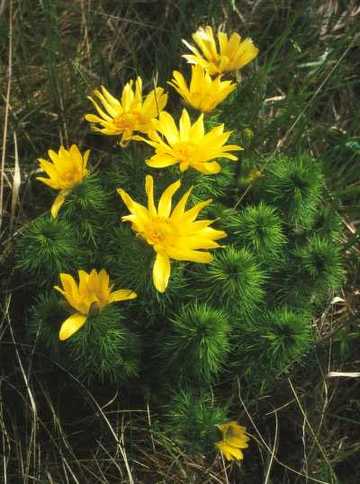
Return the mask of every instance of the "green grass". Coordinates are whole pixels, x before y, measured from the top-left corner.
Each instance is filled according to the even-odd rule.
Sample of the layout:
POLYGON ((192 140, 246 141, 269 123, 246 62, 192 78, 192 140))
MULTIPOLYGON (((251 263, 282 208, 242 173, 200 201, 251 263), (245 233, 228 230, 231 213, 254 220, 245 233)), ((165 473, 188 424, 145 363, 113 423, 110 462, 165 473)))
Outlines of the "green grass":
MULTIPOLYGON (((360 78, 360 38, 356 34, 360 16, 355 2, 322 0, 263 1, 229 0, 215 1, 169 0, 120 2, 116 1, 14 0, 6 5, 0 16, 0 76, 3 103, 0 108, 4 136, 2 143, 4 170, 1 176, 3 190, 0 269, 1 285, 0 355, 0 428, 1 478, 4 483, 165 483, 195 483, 297 484, 317 482, 332 484, 357 484, 360 471, 358 459, 360 433, 359 406, 359 379, 343 377, 326 378, 328 371, 357 371, 359 366, 359 237, 357 229, 360 200, 360 78), (340 215, 344 228, 344 251, 347 267, 347 282, 336 303, 327 306, 313 327, 319 341, 309 360, 280 381, 266 397, 248 400, 240 388, 234 388, 231 405, 253 438, 242 465, 225 466, 219 456, 210 462, 200 455, 187 455, 157 425, 158 409, 155 395, 143 398, 147 388, 140 388, 130 402, 124 389, 106 385, 85 386, 55 361, 50 361, 37 345, 27 344, 25 328, 29 281, 19 279, 13 272, 14 247, 24 224, 49 209, 49 196, 35 179, 36 159, 50 149, 76 142, 95 151, 103 164, 112 151, 112 142, 91 134, 82 116, 92 110, 86 96, 101 83, 117 94, 128 79, 138 74, 144 77, 148 86, 165 84, 174 68, 183 67, 181 38, 189 38, 200 24, 210 23, 251 36, 261 50, 258 59, 244 70, 236 99, 238 114, 225 122, 245 144, 243 164, 263 170, 270 154, 277 151, 289 155, 305 151, 320 159, 325 169, 329 206, 340 215), (245 137, 250 128, 254 136, 245 137)), ((251 195, 252 185, 240 186, 235 196, 237 204, 251 195)), ((176 106, 172 92, 170 106, 176 106)))

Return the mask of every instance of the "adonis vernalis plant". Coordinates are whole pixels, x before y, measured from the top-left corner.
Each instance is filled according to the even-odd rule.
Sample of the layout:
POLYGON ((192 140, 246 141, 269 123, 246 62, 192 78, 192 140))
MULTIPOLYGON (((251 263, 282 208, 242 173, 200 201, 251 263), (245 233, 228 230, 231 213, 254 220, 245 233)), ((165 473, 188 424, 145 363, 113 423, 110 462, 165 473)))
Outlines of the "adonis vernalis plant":
POLYGON ((51 208, 51 213, 54 218, 57 217, 59 210, 64 203, 67 196, 74 187, 83 181, 88 174, 87 164, 90 152, 88 149, 83 156, 76 145, 72 145, 68 151, 62 145, 57 153, 51 149, 47 152, 52 162, 39 158, 40 167, 48 176, 48 178, 42 177, 37 177, 38 180, 52 188, 60 191, 51 208))
POLYGON ((122 217, 123 221, 131 222, 133 230, 152 246, 156 253, 156 257, 153 269, 153 279, 154 285, 159 292, 166 292, 170 275, 170 259, 203 263, 210 263, 213 257, 208 251, 202 251, 206 249, 212 249, 221 247, 216 241, 226 236, 225 232, 211 228, 212 220, 195 220, 201 210, 211 203, 211 199, 198 203, 186 212, 185 207, 191 192, 191 188, 185 193, 172 211, 172 197, 182 184, 178 181, 168 186, 161 196, 157 208, 154 202, 154 191, 153 176, 146 176, 145 188, 147 196, 148 207, 143 206, 132 199, 121 187, 118 192, 131 214, 122 217))
POLYGON ((118 99, 111 95, 104 86, 94 91, 93 97, 87 97, 92 103, 99 115, 89 114, 85 114, 85 119, 90 122, 93 130, 101 134, 113 136, 120 136, 120 145, 125 147, 130 140, 136 139, 134 133, 147 133, 152 127, 152 122, 166 106, 167 100, 167 95, 161 87, 155 88, 144 97, 143 95, 142 80, 139 76, 135 82, 135 90, 133 87, 133 81, 131 80, 126 84, 122 92, 121 99, 118 99))
POLYGON ((61 341, 68 339, 84 325, 88 316, 91 311, 101 310, 106 306, 111 303, 133 299, 137 297, 136 293, 128 289, 120 289, 112 292, 108 273, 102 269, 99 273, 94 269, 89 273, 79 269, 78 273, 79 279, 79 284, 77 284, 74 278, 69 274, 60 273, 60 279, 62 284, 62 288, 58 286, 53 287, 62 294, 70 306, 78 312, 73 314, 63 322, 60 330, 59 337, 61 341))
POLYGON ((235 421, 225 423, 216 425, 222 434, 222 440, 218 441, 215 445, 217 448, 225 458, 230 461, 233 460, 242 460, 244 456, 241 449, 247 448, 248 446, 249 437, 247 436, 245 427, 241 426, 235 421))
POLYGON ((205 131, 203 114, 202 113, 192 125, 188 112, 185 108, 181 115, 178 128, 173 117, 169 113, 165 112, 161 113, 158 120, 154 121, 154 130, 148 133, 148 139, 144 139, 145 142, 155 148, 155 155, 145 161, 149 166, 155 168, 163 168, 178 164, 181 172, 185 171, 190 168, 192 168, 204 174, 218 174, 221 170, 221 165, 213 159, 224 158, 232 160, 239 159, 230 152, 242 150, 241 146, 230 144, 226 144, 232 132, 224 131, 224 125, 216 126, 206 133, 205 131))
POLYGON ((205 113, 211 112, 233 92, 237 85, 231 81, 222 81, 220 76, 212 79, 209 73, 204 68, 199 65, 196 65, 191 67, 191 79, 189 87, 182 73, 178 71, 173 71, 173 79, 168 82, 179 94, 183 98, 185 102, 193 108, 205 113))
POLYGON ((250 38, 242 40, 238 33, 232 33, 229 38, 225 32, 218 31, 216 40, 213 30, 211 26, 207 26, 204 28, 200 27, 192 36, 193 39, 198 48, 183 40, 184 44, 191 50, 192 54, 182 55, 189 63, 199 65, 209 72, 210 75, 217 75, 231 71, 236 71, 242 68, 252 61, 257 56, 259 51, 250 38))
POLYGON ((185 42, 193 54, 184 56, 192 66, 190 84, 186 80, 186 74, 175 69, 170 84, 189 106, 202 112, 194 122, 186 109, 166 113, 167 94, 159 86, 144 96, 141 78, 127 82, 118 100, 103 86, 88 97, 98 113, 84 115, 95 132, 116 138, 119 142, 107 163, 91 175, 87 166, 89 150, 82 155, 76 145, 48 153, 52 162, 40 159, 40 167, 50 178, 39 177, 40 181, 60 192, 51 209, 52 217, 42 216, 26 227, 17 247, 17 267, 29 281, 34 301, 29 318, 29 331, 57 355, 64 355, 64 363, 84 381, 92 379, 122 384, 131 397, 134 388, 156 393, 156 401, 169 417, 160 417, 159 427, 187 451, 211 456, 218 450, 226 460, 241 460, 249 439, 245 429, 235 421, 236 408, 229 407, 235 382, 239 379, 249 398, 269 389, 276 378, 283 376, 313 348, 313 320, 324 302, 340 287, 344 279, 341 255, 341 224, 332 222, 327 206, 328 195, 321 164, 306 154, 289 157, 282 154, 264 159, 256 152, 256 162, 245 150, 240 163, 223 165, 224 160, 238 160, 236 153, 244 149, 239 144, 227 144, 232 133, 237 140, 242 125, 225 128, 242 108, 230 96, 224 109, 212 113, 236 88, 236 83, 223 79, 225 74, 243 68, 259 54, 250 38, 243 39, 235 32, 229 35, 206 26, 192 35, 197 47, 185 42), (61 286, 55 287, 65 298, 58 298, 53 288, 60 275, 61 286), (154 183, 161 194, 155 204, 154 183), (66 198, 66 204, 55 220, 60 208, 66 198), (78 283, 72 276, 78 270, 78 283), (111 303, 134 300, 120 305, 111 303), (131 140, 144 142, 128 145, 131 140), (105 268, 97 272, 93 267, 105 268))

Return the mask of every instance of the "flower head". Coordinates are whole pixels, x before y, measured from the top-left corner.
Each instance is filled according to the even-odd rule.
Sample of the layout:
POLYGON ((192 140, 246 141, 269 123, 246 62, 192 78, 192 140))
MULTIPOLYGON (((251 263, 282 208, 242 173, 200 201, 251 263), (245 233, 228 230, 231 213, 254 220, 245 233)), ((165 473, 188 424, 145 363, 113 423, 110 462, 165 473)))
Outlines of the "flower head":
POLYGON ((225 145, 231 133, 230 131, 224 132, 224 125, 220 125, 211 129, 208 133, 205 133, 203 118, 203 114, 200 115, 196 122, 192 125, 188 112, 184 108, 179 123, 178 129, 173 118, 168 112, 162 112, 159 117, 154 123, 155 130, 150 132, 147 139, 142 139, 155 148, 156 153, 145 162, 150 166, 156 168, 161 168, 173 165, 179 163, 180 171, 184 171, 191 167, 205 174, 215 174, 221 172, 221 165, 215 161, 210 161, 219 158, 226 158, 237 161, 237 157, 228 152, 242 150, 241 146, 235 145, 225 145))
POLYGON ((241 449, 247 448, 248 446, 249 437, 246 433, 246 428, 239 425, 236 421, 232 421, 224 424, 217 425, 222 434, 222 440, 214 444, 224 457, 228 460, 242 460, 244 456, 241 449))
POLYGON ((165 292, 170 276, 170 259, 203 263, 210 263, 213 257, 208 251, 201 251, 205 249, 211 249, 221 247, 216 241, 226 236, 225 232, 211 228, 212 220, 195 220, 202 209, 211 203, 211 200, 201 201, 185 212, 185 207, 191 192, 191 188, 185 193, 172 211, 172 197, 180 186, 180 180, 167 187, 161 196, 157 208, 154 202, 154 189, 152 176, 146 176, 145 188, 147 196, 148 208, 134 201, 123 189, 118 189, 118 192, 131 214, 121 218, 132 223, 132 229, 140 235, 147 243, 153 247, 156 253, 156 257, 153 269, 153 281, 156 288, 159 292, 165 292))
POLYGON ((51 208, 51 214, 55 219, 66 197, 73 187, 81 182, 88 174, 87 163, 90 152, 88 149, 83 156, 76 145, 72 145, 68 151, 62 145, 57 153, 52 150, 47 151, 52 163, 44 159, 39 159, 40 168, 47 174, 49 178, 41 177, 37 177, 38 180, 52 188, 60 191, 51 208))
POLYGON ((108 273, 103 269, 98 273, 94 268, 90 273, 80 270, 78 271, 79 281, 79 285, 70 274, 60 273, 60 280, 62 284, 62 289, 58 286, 53 287, 62 294, 71 307, 77 311, 73 314, 62 323, 59 335, 59 340, 66 340, 76 332, 84 325, 89 314, 94 309, 101 310, 107 305, 114 302, 123 301, 136 298, 137 294, 129 289, 122 289, 111 292, 110 282, 108 273))
POLYGON ((259 51, 250 38, 242 39, 236 32, 232 33, 229 38, 226 33, 218 31, 217 36, 218 46, 211 26, 207 26, 204 28, 200 27, 192 36, 195 43, 198 47, 198 49, 183 39, 184 44, 190 49, 193 54, 182 55, 189 63, 200 65, 208 71, 210 75, 217 75, 226 72, 239 70, 250 62, 257 56, 259 51))
POLYGON ((167 102, 167 95, 161 87, 153 89, 144 99, 142 92, 142 80, 139 76, 135 82, 135 89, 133 89, 133 80, 130 80, 125 86, 122 92, 121 99, 117 99, 109 93, 105 87, 101 86, 100 90, 95 90, 92 97, 88 97, 95 107, 97 111, 98 115, 92 114, 86 114, 84 118, 92 124, 93 130, 105 135, 117 136, 121 136, 120 146, 125 146, 130 140, 134 139, 134 132, 147 133, 152 127, 152 122, 164 108, 167 102), (100 107, 98 100, 103 105, 100 107))
POLYGON ((209 73, 200 65, 192 66, 192 74, 189 88, 184 78, 183 74, 178 71, 173 71, 173 79, 169 82, 184 99, 192 107, 206 113, 215 109, 217 105, 223 101, 236 87, 236 84, 230 81, 221 81, 220 76, 214 79, 212 79, 209 73))

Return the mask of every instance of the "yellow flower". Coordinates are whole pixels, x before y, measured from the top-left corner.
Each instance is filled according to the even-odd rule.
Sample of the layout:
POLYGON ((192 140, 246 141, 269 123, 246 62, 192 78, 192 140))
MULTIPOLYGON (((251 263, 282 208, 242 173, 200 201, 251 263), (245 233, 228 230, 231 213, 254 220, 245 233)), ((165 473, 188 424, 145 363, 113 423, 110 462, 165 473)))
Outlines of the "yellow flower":
POLYGON ((188 87, 183 75, 177 71, 173 71, 173 79, 168 83, 174 87, 179 94, 183 97, 186 102, 194 108, 206 113, 215 109, 217 105, 223 101, 236 87, 236 84, 230 81, 221 81, 220 76, 214 79, 212 79, 208 72, 203 69, 200 65, 192 66, 192 73, 190 86, 188 87))
POLYGON ((142 87, 142 80, 139 76, 135 82, 135 89, 133 89, 133 80, 130 80, 125 86, 122 92, 121 99, 119 100, 112 96, 103 85, 100 90, 94 90, 94 97, 98 99, 103 107, 103 109, 93 97, 88 97, 95 107, 99 115, 89 114, 85 114, 85 119, 91 123, 93 130, 106 135, 121 136, 120 146, 125 146, 130 140, 134 139, 134 132, 147 133, 152 126, 152 122, 164 108, 167 102, 167 95, 161 87, 153 89, 143 100, 142 87))
POLYGON ((154 121, 155 130, 148 133, 149 139, 142 139, 147 143, 154 147, 156 151, 155 155, 145 161, 150 166, 156 168, 161 168, 170 166, 179 163, 179 167, 182 172, 191 167, 205 174, 215 174, 221 172, 221 165, 215 161, 209 161, 218 158, 226 158, 237 161, 237 157, 228 152, 242 150, 241 146, 235 145, 225 145, 231 133, 230 131, 224 132, 224 126, 223 124, 213 128, 207 133, 205 133, 202 113, 192 126, 188 112, 184 109, 181 116, 178 129, 172 116, 166 112, 161 113, 158 120, 154 121))
POLYGON ((245 427, 241 426, 235 421, 230 421, 230 422, 223 424, 217 426, 222 433, 222 440, 214 444, 222 454, 227 460, 242 460, 244 456, 241 449, 247 448, 248 446, 249 437, 247 436, 245 427))
POLYGON ((94 309, 101 310, 107 305, 112 303, 136 298, 137 294, 129 289, 122 289, 111 292, 112 287, 110 286, 109 275, 104 269, 98 273, 94 268, 90 273, 80 270, 78 271, 79 281, 78 285, 70 274, 61 273, 60 278, 62 285, 62 289, 58 286, 53 287, 62 294, 66 300, 77 312, 73 314, 62 323, 59 335, 61 341, 68 339, 84 325, 89 314, 94 309))
POLYGON ((193 54, 183 56, 189 63, 200 65, 208 71, 210 75, 217 75, 226 72, 239 70, 250 62, 257 56, 259 51, 250 38, 242 39, 236 32, 232 33, 229 38, 226 33, 218 31, 217 35, 218 45, 217 45, 211 25, 204 28, 200 27, 192 36, 199 49, 188 43, 187 41, 183 40, 184 44, 190 49, 193 54))
POLYGON ((66 197, 73 187, 81 182, 88 174, 87 163, 90 152, 88 149, 82 156, 76 144, 72 145, 69 150, 61 146, 58 153, 52 150, 47 151, 52 163, 44 159, 39 159, 40 168, 47 174, 49 178, 41 177, 37 177, 38 180, 52 188, 60 191, 51 208, 51 214, 55 219, 66 197))
POLYGON ((170 275, 170 259, 203 263, 210 263, 213 257, 208 251, 202 252, 201 249, 213 249, 221 246, 215 241, 226 236, 225 232, 211 228, 212 220, 195 220, 202 209, 211 203, 211 199, 198 203, 185 212, 185 206, 193 188, 187 190, 172 211, 172 197, 181 185, 180 180, 168 186, 161 196, 157 208, 155 206, 153 180, 152 176, 147 175, 145 184, 148 206, 147 208, 133 200, 124 190, 118 188, 118 192, 131 214, 123 217, 122 220, 131 222, 133 230, 139 234, 157 252, 153 269, 153 281, 156 289, 163 294, 167 287, 170 275))

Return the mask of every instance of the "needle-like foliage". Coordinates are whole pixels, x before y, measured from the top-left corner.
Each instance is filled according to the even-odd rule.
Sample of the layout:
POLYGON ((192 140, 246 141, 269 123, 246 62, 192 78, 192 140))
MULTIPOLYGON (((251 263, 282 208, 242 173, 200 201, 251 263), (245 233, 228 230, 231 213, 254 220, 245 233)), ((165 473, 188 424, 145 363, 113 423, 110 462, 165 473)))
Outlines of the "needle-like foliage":
POLYGON ((23 235, 19 240, 16 253, 17 257, 17 265, 19 269, 25 273, 31 274, 34 278, 34 283, 42 285, 47 283, 51 280, 55 280, 60 272, 66 272, 83 265, 86 259, 86 250, 83 249, 80 243, 80 235, 77 231, 75 226, 69 221, 61 219, 55 219, 45 214, 32 222, 25 230, 23 235))
POLYGON ((205 393, 200 396, 190 393, 192 392, 187 389, 177 391, 169 403, 168 418, 166 424, 166 428, 170 436, 176 439, 189 453, 208 453, 214 451, 214 443, 220 438, 220 434, 216 426, 227 420, 226 410, 221 406, 216 406, 211 395, 205 393))
POLYGON ((162 345, 162 352, 165 364, 172 369, 172 373, 176 370, 179 377, 183 376, 187 380, 192 381, 196 380, 200 382, 209 383, 216 377, 221 369, 226 363, 227 354, 230 348, 229 333, 230 328, 229 317, 226 312, 215 309, 205 304, 195 304, 183 306, 171 319, 171 325, 169 333, 164 339, 162 345))
POLYGON ((219 306, 223 306, 240 315, 251 318, 253 313, 262 305, 264 296, 264 283, 266 279, 266 274, 257 262, 255 256, 248 250, 244 248, 238 249, 231 246, 227 246, 216 255, 212 264, 199 269, 194 275, 194 279, 197 285, 197 292, 206 300, 219 306))
POLYGON ((273 158, 270 163, 262 178, 262 184, 261 189, 265 192, 267 201, 280 209, 285 217, 285 221, 296 230, 303 228, 309 227, 313 221, 318 208, 324 184, 324 180, 320 163, 313 158, 307 155, 302 155, 291 158, 282 156, 273 158))

